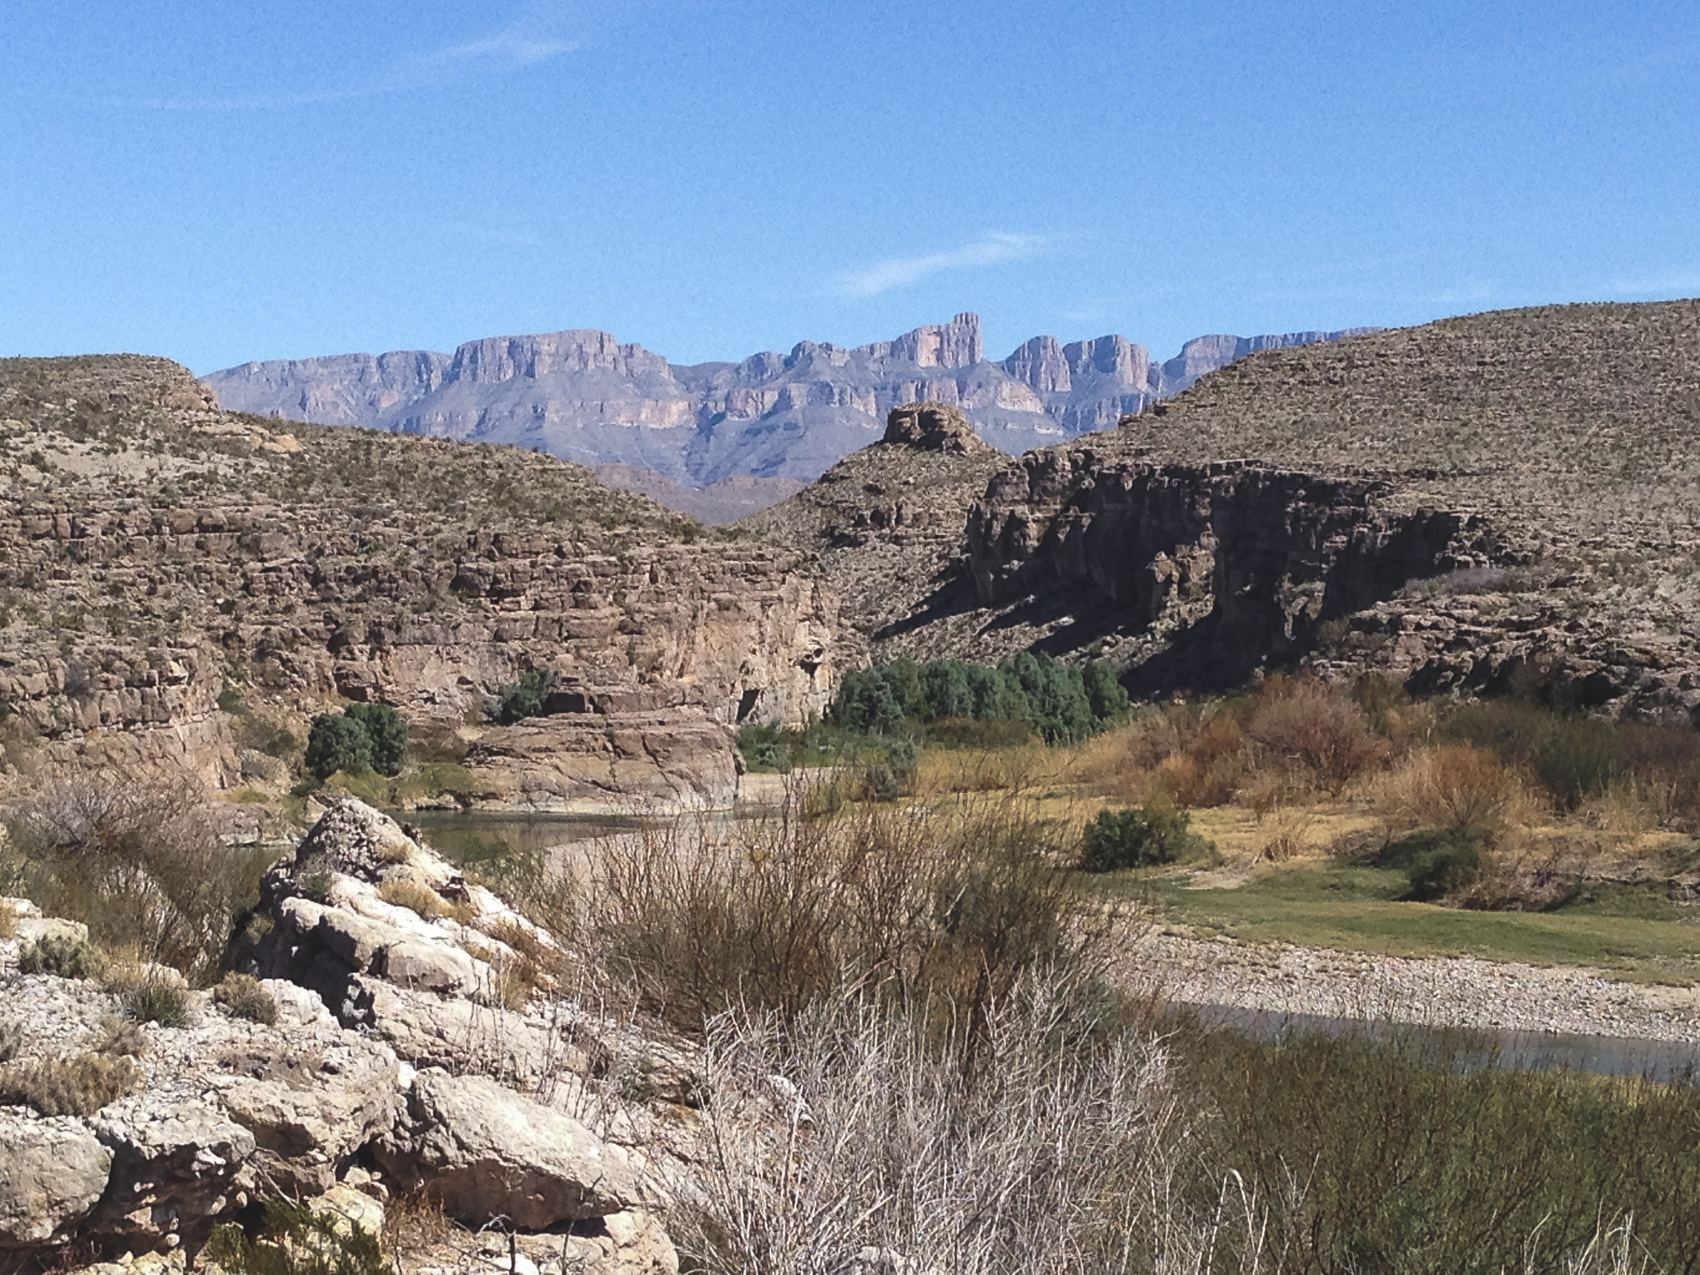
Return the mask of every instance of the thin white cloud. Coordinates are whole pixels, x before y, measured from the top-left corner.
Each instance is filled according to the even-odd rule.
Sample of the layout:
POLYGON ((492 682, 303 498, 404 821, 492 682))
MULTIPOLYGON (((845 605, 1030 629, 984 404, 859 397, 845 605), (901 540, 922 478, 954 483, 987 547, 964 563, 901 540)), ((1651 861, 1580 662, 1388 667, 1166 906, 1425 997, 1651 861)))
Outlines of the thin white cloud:
POLYGON ((582 41, 557 38, 548 22, 539 23, 528 16, 491 35, 397 60, 365 82, 343 87, 308 89, 295 92, 184 98, 141 98, 107 99, 105 104, 125 109, 173 111, 224 111, 273 110, 366 98, 427 87, 447 79, 457 69, 481 64, 498 68, 530 67, 583 48, 582 41))
POLYGON ((887 259, 866 268, 843 273, 836 279, 836 290, 843 295, 860 298, 872 297, 941 272, 992 265, 1034 256, 1045 248, 1048 240, 1042 235, 994 232, 952 250, 931 254, 887 259))

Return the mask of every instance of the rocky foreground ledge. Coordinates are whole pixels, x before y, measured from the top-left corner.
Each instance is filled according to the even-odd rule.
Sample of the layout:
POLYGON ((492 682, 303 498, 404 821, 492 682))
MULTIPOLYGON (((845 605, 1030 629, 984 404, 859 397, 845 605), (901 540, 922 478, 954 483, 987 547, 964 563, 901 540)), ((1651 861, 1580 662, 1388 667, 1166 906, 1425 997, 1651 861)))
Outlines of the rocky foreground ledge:
POLYGON ((44 938, 86 939, 83 926, 42 917, 26 901, 10 900, 17 936, 0 942, 0 1041, 12 1056, 0 1079, 86 1065, 120 1092, 90 1114, 45 1115, 35 1106, 0 1106, 0 1272, 106 1260, 117 1270, 188 1269, 213 1227, 260 1199, 288 1198, 342 1214, 377 1232, 392 1200, 423 1194, 472 1232, 495 1225, 487 1244, 471 1234, 442 1264, 630 1275, 677 1271, 678 1257, 656 1213, 687 1166, 653 1149, 689 1144, 701 1082, 690 1051, 588 1013, 550 983, 555 940, 480 886, 471 884, 389 818, 351 799, 327 812, 288 862, 271 870, 237 956, 275 1007, 274 1023, 240 1016, 211 993, 182 990, 188 1013, 181 1027, 126 1019, 127 993, 95 980, 19 972, 19 956, 44 938), (538 992, 521 1004, 519 983, 538 992))

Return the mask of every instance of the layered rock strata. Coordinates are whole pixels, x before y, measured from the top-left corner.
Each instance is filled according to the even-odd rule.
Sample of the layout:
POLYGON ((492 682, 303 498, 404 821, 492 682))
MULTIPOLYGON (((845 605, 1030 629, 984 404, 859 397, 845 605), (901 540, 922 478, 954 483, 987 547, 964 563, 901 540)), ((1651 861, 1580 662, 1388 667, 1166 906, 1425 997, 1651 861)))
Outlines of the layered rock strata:
MULTIPOLYGON (((414 718, 477 719, 499 687, 533 668, 551 668, 593 691, 576 720, 550 725, 565 754, 613 755, 624 792, 651 797, 722 795, 733 778, 730 746, 713 726, 754 718, 798 723, 824 710, 835 680, 836 593, 805 554, 698 535, 697 527, 640 498, 608 491, 581 469, 524 452, 308 427, 284 435, 261 422, 215 411, 186 371, 157 359, 0 362, 0 428, 7 458, 0 479, 0 729, 35 741, 54 758, 184 763, 220 787, 236 783, 239 763, 219 693, 236 687, 304 719, 336 700, 391 703, 414 718), (631 758, 619 752, 634 730, 640 743, 631 758), (696 759, 662 756, 700 745, 696 759)), ((613 773, 598 760, 600 787, 613 773)))

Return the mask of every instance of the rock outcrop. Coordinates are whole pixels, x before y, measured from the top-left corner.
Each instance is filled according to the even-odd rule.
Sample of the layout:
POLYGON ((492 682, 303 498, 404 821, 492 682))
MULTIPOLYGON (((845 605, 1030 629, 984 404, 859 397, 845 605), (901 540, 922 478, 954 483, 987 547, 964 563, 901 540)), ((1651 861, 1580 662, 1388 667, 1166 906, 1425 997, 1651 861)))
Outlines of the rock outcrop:
MULTIPOLYGON (((183 1024, 121 1027, 122 993, 93 982, 17 972, 20 939, 0 940, 0 1022, 20 1061, 0 1065, 0 1080, 53 1061, 105 1056, 130 1078, 91 1115, 42 1115, 32 1104, 0 1108, 0 1271, 56 1260, 142 1253, 159 1270, 181 1271, 216 1222, 232 1220, 255 1200, 288 1196, 375 1229, 390 1197, 419 1191, 473 1232, 498 1218, 518 1249, 596 1273, 677 1271, 677 1255, 651 1211, 669 1198, 653 1152, 658 1126, 687 1129, 700 1084, 687 1046, 656 1040, 558 1001, 505 1004, 501 973, 556 947, 554 938, 457 873, 390 819, 352 800, 330 810, 288 861, 267 876, 260 910, 233 952, 275 1009, 274 1023, 240 1016, 205 992, 187 992, 183 1024), (416 911, 379 897, 396 882, 447 910, 416 911), (444 1040, 447 1023, 467 1038, 444 1040)), ((47 924, 19 900, 7 900, 11 914, 47 924)))
POLYGON ((205 378, 230 407, 260 416, 534 447, 588 465, 626 467, 629 476, 615 485, 645 491, 673 507, 695 511, 703 497, 629 475, 647 470, 685 488, 702 488, 735 476, 810 481, 846 454, 871 442, 890 408, 918 400, 935 400, 968 412, 988 442, 1011 453, 1114 424, 1120 415, 1183 389, 1203 373, 1257 350, 1335 339, 1344 333, 1311 332, 1249 338, 1199 337, 1168 362, 1154 361, 1143 347, 1115 335, 1063 345, 1053 337, 1034 337, 1001 362, 987 359, 977 314, 965 313, 896 338, 851 349, 804 340, 785 355, 766 351, 737 362, 683 366, 603 332, 582 330, 470 341, 451 355, 419 351, 245 364, 205 378))

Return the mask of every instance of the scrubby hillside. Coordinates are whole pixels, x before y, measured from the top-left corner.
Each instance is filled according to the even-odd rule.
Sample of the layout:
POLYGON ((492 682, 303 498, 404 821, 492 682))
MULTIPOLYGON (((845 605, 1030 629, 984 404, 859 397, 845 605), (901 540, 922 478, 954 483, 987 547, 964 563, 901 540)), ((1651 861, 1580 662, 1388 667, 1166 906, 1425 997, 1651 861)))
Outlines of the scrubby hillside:
POLYGON ((972 604, 962 533, 968 510, 1009 457, 981 440, 958 408, 931 402, 894 408, 881 441, 841 459, 815 483, 776 506, 734 524, 737 533, 819 555, 840 594, 846 637, 881 660, 910 650, 904 635, 927 618, 917 611, 972 604))

